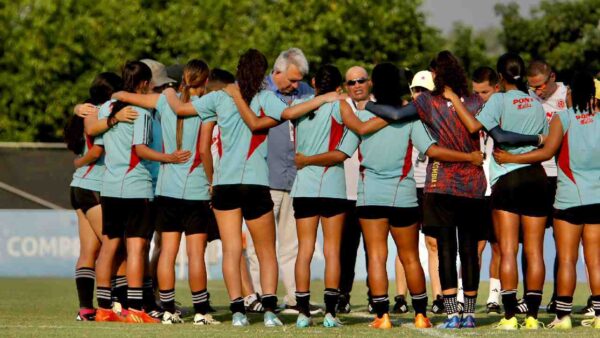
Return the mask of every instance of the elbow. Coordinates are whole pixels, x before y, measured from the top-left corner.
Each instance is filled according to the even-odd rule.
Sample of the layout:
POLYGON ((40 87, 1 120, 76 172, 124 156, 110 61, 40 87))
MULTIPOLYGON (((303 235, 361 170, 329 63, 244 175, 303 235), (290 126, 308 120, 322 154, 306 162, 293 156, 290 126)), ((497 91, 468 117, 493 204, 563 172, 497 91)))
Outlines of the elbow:
POLYGON ((477 133, 481 128, 482 127, 475 125, 477 124, 469 124, 467 127, 467 129, 471 135, 472 134, 477 133))

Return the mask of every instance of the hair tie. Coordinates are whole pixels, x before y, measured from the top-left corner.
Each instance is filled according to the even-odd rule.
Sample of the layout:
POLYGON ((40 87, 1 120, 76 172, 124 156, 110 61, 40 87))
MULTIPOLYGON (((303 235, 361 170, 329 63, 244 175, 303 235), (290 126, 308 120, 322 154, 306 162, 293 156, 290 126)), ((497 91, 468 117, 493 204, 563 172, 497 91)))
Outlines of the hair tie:
POLYGON ((520 79, 520 75, 516 75, 518 76, 514 76, 513 79, 516 80, 520 79))

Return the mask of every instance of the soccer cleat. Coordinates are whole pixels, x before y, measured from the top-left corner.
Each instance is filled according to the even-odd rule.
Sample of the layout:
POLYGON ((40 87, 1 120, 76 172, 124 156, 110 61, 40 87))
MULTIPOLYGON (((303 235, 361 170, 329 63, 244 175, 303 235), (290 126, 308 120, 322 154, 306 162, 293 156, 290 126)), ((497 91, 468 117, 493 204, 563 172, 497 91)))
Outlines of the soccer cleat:
POLYGON ((569 314, 561 319, 560 320, 557 316, 547 327, 550 329, 564 330, 568 330, 572 328, 572 323, 569 314))
POLYGON ((600 317, 595 317, 591 319, 582 320, 581 325, 587 327, 591 327, 595 329, 600 329, 600 317))
POLYGON ((431 312, 435 314, 440 314, 444 313, 445 309, 443 302, 443 297, 438 295, 434 301, 432 303, 431 312))
POLYGON ((518 321, 516 317, 511 317, 510 319, 502 318, 499 323, 495 326, 496 329, 505 330, 517 330, 519 329, 519 325, 518 321))
POLYGON ((124 310, 120 302, 114 301, 113 300, 112 311, 121 316, 125 316, 127 315, 123 312, 127 310, 125 308, 124 310))
POLYGON ((369 324, 370 327, 378 329, 390 329, 392 328, 392 324, 390 318, 389 319, 389 314, 385 313, 381 318, 377 317, 369 324))
POLYGON ((486 313, 488 314, 492 313, 501 314, 501 308, 499 304, 494 302, 490 302, 492 303, 487 303, 486 308, 486 313))
POLYGON ((126 323, 158 323, 161 321, 157 319, 152 317, 148 314, 142 310, 128 309, 128 313, 125 319, 126 323))
POLYGON ((312 318, 300 313, 296 321, 296 327, 300 328, 304 328, 312 326, 313 324, 312 318))
POLYGON ((264 308, 261 302, 260 296, 257 292, 256 294, 252 294, 244 298, 245 307, 247 313, 264 313, 264 308))
POLYGON ((460 322, 460 328, 474 328, 476 327, 475 318, 471 315, 467 315, 462 318, 460 322))
POLYGON ((395 302, 394 306, 392 310, 393 313, 402 314, 407 313, 408 311, 408 306, 404 296, 399 295, 395 297, 395 302))
POLYGON ((433 326, 429 319, 422 314, 421 315, 420 313, 415 316, 415 320, 414 322, 415 328, 421 329, 426 328, 430 328, 433 326))
POLYGON ((95 319, 96 322, 122 322, 123 318, 113 311, 114 310, 108 309, 98 308, 96 312, 95 319))
POLYGON ((76 318, 76 321, 93 321, 95 320, 96 310, 92 309, 83 308, 78 311, 76 318))
POLYGON ((162 324, 170 325, 171 324, 177 324, 184 323, 183 319, 180 318, 179 314, 175 313, 171 313, 167 311, 165 311, 161 320, 162 324))
POLYGON ((594 311, 591 299, 589 296, 586 306, 579 311, 578 310, 577 314, 581 314, 587 317, 595 317, 595 311, 594 311))
POLYGON ((553 300, 552 300, 547 304, 546 308, 546 312, 549 313, 556 314, 556 302, 553 300))
POLYGON ((536 330, 542 328, 544 328, 544 324, 537 319, 531 316, 527 316, 524 322, 521 326, 522 328, 530 330, 536 330))
POLYGON ((348 294, 344 294, 340 295, 337 307, 337 312, 339 313, 343 313, 345 314, 350 313, 351 309, 350 299, 350 295, 348 294))
POLYGON ((326 313, 325 318, 324 316, 323 326, 327 328, 342 327, 343 325, 339 319, 335 317, 330 313, 326 313))
POLYGON ((264 316, 264 323, 265 327, 273 327, 282 326, 283 324, 280 319, 276 316, 276 314, 270 311, 265 311, 264 316))
MULTIPOLYGON (((300 312, 297 305, 291 305, 285 304, 285 305, 281 311, 282 314, 299 314, 300 312)), ((311 304, 309 304, 309 310, 312 316, 323 312, 323 310, 319 307, 315 305, 311 304)))
POLYGON ((208 314, 203 315, 199 313, 196 313, 193 320, 193 325, 200 325, 198 326, 207 325, 217 325, 221 324, 221 322, 213 318, 212 315, 208 314))
POLYGON ((526 314, 528 311, 528 307, 526 302, 524 298, 518 300, 516 309, 515 310, 516 313, 519 314, 526 314))
POLYGON ((457 302, 457 306, 458 312, 462 317, 462 315, 464 312, 464 303, 462 302, 457 302))
MULTIPOLYGON (((156 308, 152 310, 147 312, 146 313, 151 317, 158 320, 162 320, 164 315, 166 312, 160 308, 156 308)), ((180 315, 180 311, 177 311, 176 309, 175 314, 176 314, 180 315)))
POLYGON ((442 329, 459 329, 461 324, 460 319, 458 316, 452 316, 451 318, 447 318, 443 323, 437 326, 437 328, 442 329))
POLYGON ((249 325, 249 322, 247 317, 246 314, 243 314, 239 312, 235 312, 237 313, 233 313, 232 318, 232 326, 237 327, 244 327, 249 325))

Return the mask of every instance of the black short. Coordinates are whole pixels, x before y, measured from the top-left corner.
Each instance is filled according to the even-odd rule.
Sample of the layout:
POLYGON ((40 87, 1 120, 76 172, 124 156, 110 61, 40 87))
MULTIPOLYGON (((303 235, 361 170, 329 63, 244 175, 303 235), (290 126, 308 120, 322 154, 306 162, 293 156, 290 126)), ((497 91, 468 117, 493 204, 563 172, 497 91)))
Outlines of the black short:
POLYGON ((301 197, 297 198, 293 198, 294 217, 297 219, 317 216, 330 217, 341 214, 347 211, 350 205, 347 199, 329 198, 320 198, 301 197))
MULTIPOLYGON (((557 187, 557 177, 555 176, 549 176, 547 177, 548 187, 548 197, 549 201, 548 202, 550 206, 554 203, 557 187)), ((549 207, 549 211, 546 223, 546 227, 549 228, 553 226, 553 221, 554 209, 549 207)))
POLYGON ((425 193, 424 198, 424 209, 423 232, 425 235, 436 237, 438 229, 448 227, 455 227, 471 231, 480 231, 481 223, 481 211, 483 208, 483 199, 470 198, 436 193, 425 193))
POLYGON ((536 217, 545 217, 549 214, 551 206, 551 201, 548 190, 548 180, 542 165, 536 164, 517 169, 510 172, 499 178, 492 188, 492 208, 495 210, 502 210, 521 215, 536 217))
POLYGON ((480 219, 479 234, 479 240, 483 241, 487 241, 491 243, 496 243, 497 241, 495 236, 492 218, 491 197, 487 196, 482 199, 481 204, 479 219, 480 219))
POLYGON ((78 187, 70 187, 70 198, 71 204, 74 210, 81 209, 85 214, 90 209, 100 204, 100 196, 99 192, 91 190, 78 187))
POLYGON ((258 218, 273 210, 274 203, 273 203, 269 187, 260 185, 251 185, 236 184, 232 185, 217 185, 213 187, 212 205, 215 210, 228 210, 241 209, 244 219, 251 220, 258 218))
POLYGON ((154 229, 154 224, 152 214, 152 207, 149 199, 133 198, 129 199, 108 197, 101 197, 102 212, 103 218, 103 235, 107 235, 110 239, 117 238, 123 238, 142 237, 148 239, 153 235, 154 229))
POLYGON ((561 210, 556 208, 554 211, 554 218, 556 219, 565 221, 575 225, 592 224, 600 224, 600 204, 592 204, 588 205, 584 205, 561 210))
POLYGON ((163 196, 157 196, 154 202, 156 205, 156 230, 159 232, 185 232, 186 235, 201 234, 207 234, 210 223, 215 223, 214 213, 210 207, 210 201, 187 200, 167 197, 163 196))
POLYGON ((396 227, 406 227, 419 222, 420 220, 419 207, 402 208, 400 207, 378 206, 359 206, 357 209, 358 218, 363 219, 388 219, 389 226, 396 227))

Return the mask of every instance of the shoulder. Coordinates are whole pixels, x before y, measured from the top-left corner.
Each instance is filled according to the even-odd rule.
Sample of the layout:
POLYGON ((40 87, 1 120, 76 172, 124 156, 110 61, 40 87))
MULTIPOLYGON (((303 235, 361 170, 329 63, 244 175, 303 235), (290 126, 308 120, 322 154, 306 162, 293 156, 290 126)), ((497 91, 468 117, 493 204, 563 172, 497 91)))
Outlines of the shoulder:
POLYGON ((309 85, 305 82, 301 81, 299 85, 298 90, 301 97, 312 95, 314 95, 314 89, 309 85))

